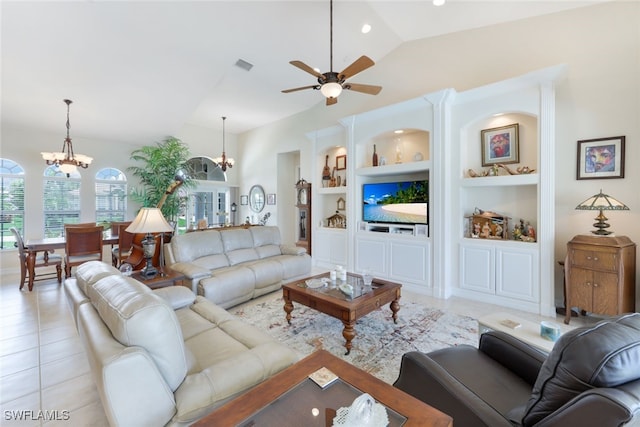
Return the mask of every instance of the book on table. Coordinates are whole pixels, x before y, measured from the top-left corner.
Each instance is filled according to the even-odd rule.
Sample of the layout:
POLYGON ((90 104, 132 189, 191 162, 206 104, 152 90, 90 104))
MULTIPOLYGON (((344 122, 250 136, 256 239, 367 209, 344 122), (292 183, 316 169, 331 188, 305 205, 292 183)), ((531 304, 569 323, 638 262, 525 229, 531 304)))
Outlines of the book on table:
POLYGON ((322 367, 308 376, 312 380, 322 388, 326 387, 338 379, 339 377, 331 371, 325 367, 322 367))

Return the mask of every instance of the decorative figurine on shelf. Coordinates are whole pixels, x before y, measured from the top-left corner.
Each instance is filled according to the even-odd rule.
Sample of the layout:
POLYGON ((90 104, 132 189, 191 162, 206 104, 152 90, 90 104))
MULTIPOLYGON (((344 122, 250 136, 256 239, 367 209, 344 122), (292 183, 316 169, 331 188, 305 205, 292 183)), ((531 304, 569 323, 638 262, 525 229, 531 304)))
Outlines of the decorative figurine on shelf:
POLYGON ((530 223, 527 222, 526 226, 527 228, 527 237, 533 241, 535 242, 536 240, 536 235, 535 231, 533 227, 530 223))
POLYGON ((468 229, 468 237, 488 239, 507 239, 507 234, 509 217, 493 212, 476 208, 473 214, 466 217, 469 221, 468 229))
POLYGON ((488 222, 485 222, 482 227, 482 232, 481 230, 480 236, 483 238, 489 238, 491 234, 491 230, 489 225, 488 222))
POLYGON ((528 221, 526 222, 521 218, 519 224, 516 224, 513 231, 513 239, 526 242, 536 242, 536 233, 534 227, 528 221))
POLYGON ((481 227, 479 223, 474 223, 473 226, 473 231, 471 236, 474 238, 479 238, 481 229, 481 227))
POLYGON ((330 181, 329 183, 329 187, 336 187, 337 185, 337 180, 335 174, 336 168, 334 167, 331 173, 330 181))
POLYGON ((327 187, 330 181, 331 177, 331 170, 329 166, 328 165, 329 155, 326 155, 325 164, 323 168, 322 175, 322 179, 323 187, 327 187))

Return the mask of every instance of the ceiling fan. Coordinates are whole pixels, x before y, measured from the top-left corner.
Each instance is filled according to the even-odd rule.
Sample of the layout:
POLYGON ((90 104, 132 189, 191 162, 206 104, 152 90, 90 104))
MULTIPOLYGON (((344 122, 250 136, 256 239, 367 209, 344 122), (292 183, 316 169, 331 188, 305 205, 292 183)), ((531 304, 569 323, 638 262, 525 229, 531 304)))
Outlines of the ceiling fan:
POLYGON ((330 71, 322 74, 312 68, 301 61, 297 60, 290 61, 290 64, 316 77, 318 84, 283 90, 282 93, 288 93, 308 89, 320 90, 326 98, 326 106, 337 104, 337 98, 343 90, 350 90, 367 94, 376 95, 381 91, 382 87, 371 85, 345 82, 347 79, 369 68, 374 65, 374 61, 363 55, 339 73, 333 71, 333 0, 330 0, 330 71))

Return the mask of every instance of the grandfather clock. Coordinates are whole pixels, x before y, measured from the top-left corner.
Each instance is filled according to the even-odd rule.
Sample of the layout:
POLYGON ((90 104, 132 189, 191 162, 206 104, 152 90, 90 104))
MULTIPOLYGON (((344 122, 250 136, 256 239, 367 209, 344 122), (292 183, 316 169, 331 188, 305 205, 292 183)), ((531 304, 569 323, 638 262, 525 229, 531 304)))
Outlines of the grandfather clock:
POLYGON ((296 246, 302 247, 306 248, 308 254, 311 255, 311 234, 312 230, 311 223, 311 184, 302 179, 296 184, 296 197, 297 219, 297 237, 296 246))

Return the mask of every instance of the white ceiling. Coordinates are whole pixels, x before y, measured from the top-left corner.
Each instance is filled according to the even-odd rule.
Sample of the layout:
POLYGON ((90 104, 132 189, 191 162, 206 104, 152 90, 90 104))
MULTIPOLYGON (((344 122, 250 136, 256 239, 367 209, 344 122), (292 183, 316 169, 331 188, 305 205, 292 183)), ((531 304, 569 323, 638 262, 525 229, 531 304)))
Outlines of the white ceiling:
MULTIPOLYGON (((63 133, 66 116, 64 98, 71 98, 71 136, 134 141, 144 144, 176 134, 186 123, 220 130, 225 115, 227 132, 240 133, 306 110, 323 100, 321 93, 311 90, 282 95, 282 89, 314 84, 316 78, 288 64, 289 60, 300 60, 324 72, 329 70, 329 1, 173 1, 1 2, 2 77, 2 123, 63 133), (255 66, 248 72, 233 65, 240 58, 255 66)), ((519 0, 481 1, 448 0, 444 6, 435 7, 430 0, 397 1, 391 0, 358 1, 334 0, 334 71, 339 71, 363 54, 378 62, 403 42, 594 4, 603 0, 578 0, 536 1, 519 0), (367 35, 359 33, 363 23, 370 23, 374 29, 367 35)), ((384 81, 370 81, 366 70, 349 81, 384 86, 384 81)), ((340 96, 371 96, 357 93, 347 93, 340 96)))

